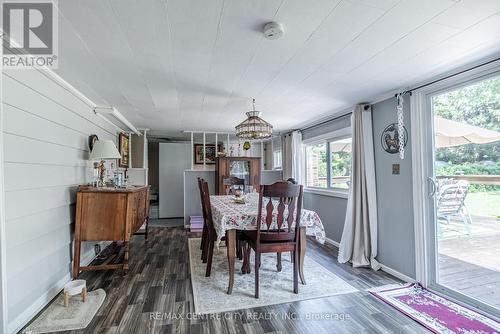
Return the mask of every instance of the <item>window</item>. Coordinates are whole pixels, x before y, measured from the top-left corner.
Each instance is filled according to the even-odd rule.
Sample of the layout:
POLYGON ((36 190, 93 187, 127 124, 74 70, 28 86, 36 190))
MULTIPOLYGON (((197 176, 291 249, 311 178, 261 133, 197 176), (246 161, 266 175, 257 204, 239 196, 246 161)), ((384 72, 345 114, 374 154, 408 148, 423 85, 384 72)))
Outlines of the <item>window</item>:
POLYGON ((348 189, 350 184, 351 166, 351 147, 352 139, 350 138, 329 142, 330 150, 330 157, 331 161, 330 165, 331 171, 330 186, 333 188, 348 189))
POLYGON ((282 153, 280 148, 277 149, 273 151, 273 156, 272 160, 273 164, 273 169, 281 169, 282 167, 282 153))
POLYGON ((348 189, 350 184, 351 158, 351 138, 344 138, 337 140, 332 140, 305 146, 306 180, 306 186, 309 187, 331 189, 348 189))
POLYGON ((319 144, 306 146, 306 186, 311 187, 327 188, 327 157, 326 143, 319 144))

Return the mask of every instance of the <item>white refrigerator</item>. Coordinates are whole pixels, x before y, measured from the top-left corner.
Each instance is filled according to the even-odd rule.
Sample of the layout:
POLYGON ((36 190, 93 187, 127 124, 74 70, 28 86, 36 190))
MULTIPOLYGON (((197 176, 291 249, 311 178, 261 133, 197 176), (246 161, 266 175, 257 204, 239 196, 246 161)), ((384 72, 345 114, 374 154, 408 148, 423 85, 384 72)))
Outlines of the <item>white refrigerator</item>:
POLYGON ((191 168, 191 149, 189 141, 188 143, 159 143, 159 218, 174 218, 183 217, 184 213, 184 185, 183 183, 184 171, 191 168))

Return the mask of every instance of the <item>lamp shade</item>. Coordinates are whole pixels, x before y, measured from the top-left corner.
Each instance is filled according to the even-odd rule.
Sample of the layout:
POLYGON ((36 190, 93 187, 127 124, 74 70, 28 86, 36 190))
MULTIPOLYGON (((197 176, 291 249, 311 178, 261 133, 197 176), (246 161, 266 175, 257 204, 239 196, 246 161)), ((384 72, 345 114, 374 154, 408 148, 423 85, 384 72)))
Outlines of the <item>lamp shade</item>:
POLYGON ((255 99, 253 99, 253 110, 246 113, 247 119, 242 122, 236 126, 236 135, 238 138, 249 139, 266 139, 271 137, 272 135, 273 126, 269 123, 263 120, 260 116, 261 112, 255 110, 255 99))
POLYGON ((121 155, 118 151, 113 141, 111 140, 99 140, 94 143, 93 149, 90 154, 89 160, 94 160, 115 159, 120 159, 121 155))

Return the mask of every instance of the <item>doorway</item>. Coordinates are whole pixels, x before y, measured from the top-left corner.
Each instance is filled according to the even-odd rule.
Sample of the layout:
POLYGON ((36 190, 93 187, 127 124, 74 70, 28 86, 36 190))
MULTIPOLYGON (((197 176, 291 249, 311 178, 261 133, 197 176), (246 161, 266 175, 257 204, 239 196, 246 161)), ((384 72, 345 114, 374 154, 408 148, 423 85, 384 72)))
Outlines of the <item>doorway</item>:
POLYGON ((500 73, 483 74, 457 82, 445 84, 419 96, 422 114, 420 125, 420 140, 423 144, 420 151, 423 157, 423 178, 427 183, 425 193, 422 198, 425 246, 425 277, 420 277, 428 288, 442 293, 486 312, 500 316, 500 238, 500 73))

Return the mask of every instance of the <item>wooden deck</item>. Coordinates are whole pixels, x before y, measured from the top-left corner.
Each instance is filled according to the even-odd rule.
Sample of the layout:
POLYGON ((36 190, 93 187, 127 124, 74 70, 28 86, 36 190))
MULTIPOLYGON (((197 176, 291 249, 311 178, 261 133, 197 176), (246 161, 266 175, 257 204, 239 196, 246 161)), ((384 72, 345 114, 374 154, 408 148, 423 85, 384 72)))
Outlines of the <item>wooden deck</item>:
POLYGON ((450 226, 444 226, 444 236, 438 243, 439 254, 438 269, 439 275, 439 283, 498 308, 500 307, 500 220, 494 218, 474 217, 470 235, 466 234, 461 222, 452 222, 450 226))
POLYGON ((440 255, 439 260, 439 265, 440 271, 439 282, 444 285, 500 309, 500 271, 495 271, 444 255, 440 255))

